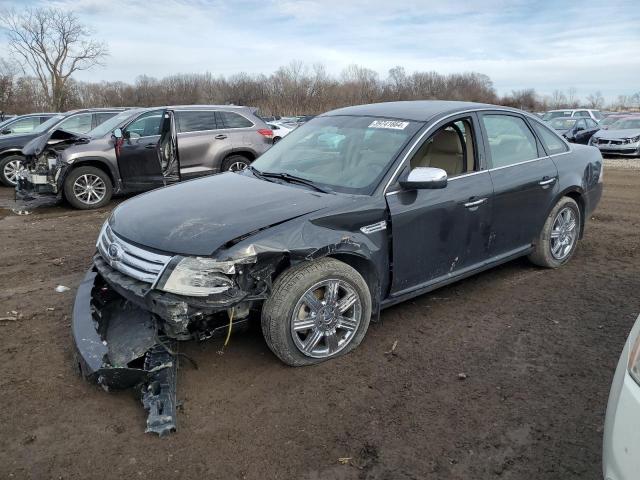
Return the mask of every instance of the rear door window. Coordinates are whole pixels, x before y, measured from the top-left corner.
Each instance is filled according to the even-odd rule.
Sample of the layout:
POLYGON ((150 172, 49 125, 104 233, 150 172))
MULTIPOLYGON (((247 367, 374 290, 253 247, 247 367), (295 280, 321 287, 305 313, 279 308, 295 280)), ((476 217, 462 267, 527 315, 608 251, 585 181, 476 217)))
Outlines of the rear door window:
POLYGON ((181 133, 213 130, 217 129, 215 115, 214 111, 176 111, 175 113, 177 118, 178 130, 181 133))
POLYGON ((483 124, 487 137, 492 163, 492 168, 496 168, 503 167, 526 161, 535 159, 539 157, 535 137, 523 119, 519 116, 500 114, 483 114, 482 119, 483 124))
POLYGON ((574 117, 579 117, 583 118, 590 117, 588 111, 584 110, 579 110, 574 113, 574 117))
POLYGON ((101 124, 105 121, 113 117, 118 113, 116 112, 100 112, 102 113, 97 113, 95 114, 96 120, 96 126, 100 125, 101 124))
POLYGON ((253 123, 242 115, 232 112, 220 111, 218 113, 223 123, 225 128, 249 128, 253 126, 253 123))
POLYGON ((70 117, 64 120, 59 124, 57 128, 68 131, 74 133, 86 133, 92 130, 92 121, 93 113, 85 113, 83 114, 78 114, 70 117))
POLYGON ((550 155, 561 153, 568 151, 568 147, 556 134, 552 132, 546 127, 538 122, 532 121, 531 123, 546 151, 550 155))

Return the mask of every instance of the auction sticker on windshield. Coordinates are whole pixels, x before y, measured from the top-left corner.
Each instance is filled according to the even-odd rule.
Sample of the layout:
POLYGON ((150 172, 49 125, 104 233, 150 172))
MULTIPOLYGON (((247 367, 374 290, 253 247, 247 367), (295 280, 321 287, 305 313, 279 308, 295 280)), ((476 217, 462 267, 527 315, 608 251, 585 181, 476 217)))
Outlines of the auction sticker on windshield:
POLYGON ((391 129, 402 130, 406 128, 409 124, 409 122, 398 121, 384 120, 374 120, 367 128, 378 128, 391 129))

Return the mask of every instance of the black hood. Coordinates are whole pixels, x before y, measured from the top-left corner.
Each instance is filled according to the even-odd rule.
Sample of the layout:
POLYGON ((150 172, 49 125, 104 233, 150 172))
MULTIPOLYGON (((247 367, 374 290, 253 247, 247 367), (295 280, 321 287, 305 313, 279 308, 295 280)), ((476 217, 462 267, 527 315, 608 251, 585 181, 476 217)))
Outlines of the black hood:
POLYGON ((85 138, 80 135, 60 129, 57 129, 34 138, 27 143, 22 149, 22 153, 25 157, 36 156, 40 155, 46 148, 50 147, 56 149, 78 143, 84 143, 89 142, 90 138, 85 138))
POLYGON ((166 252, 188 255, 211 255, 214 251, 239 238, 341 202, 343 195, 325 194, 292 185, 276 183, 258 179, 249 174, 225 173, 201 179, 185 182, 141 195, 124 203, 114 210, 109 222, 114 232, 125 239, 140 245, 166 252))
POLYGON ((4 135, 0 136, 0 150, 7 148, 21 148, 25 146, 28 142, 42 134, 27 133, 29 134, 18 134, 4 135))

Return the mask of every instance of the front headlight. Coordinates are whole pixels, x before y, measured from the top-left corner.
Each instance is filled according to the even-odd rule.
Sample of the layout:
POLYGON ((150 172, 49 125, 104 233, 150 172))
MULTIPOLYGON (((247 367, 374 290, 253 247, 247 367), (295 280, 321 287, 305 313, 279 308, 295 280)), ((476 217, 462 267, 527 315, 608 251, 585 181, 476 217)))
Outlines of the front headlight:
POLYGON ((629 139, 628 140, 629 143, 636 143, 640 141, 640 135, 633 137, 629 139))
POLYGON ((168 292, 188 296, 206 296, 214 294, 218 294, 228 290, 233 286, 233 281, 228 275, 235 274, 235 264, 232 262, 219 262, 213 259, 197 257, 184 257, 179 259, 164 282, 158 285, 158 289, 168 292))
POLYGON ((628 365, 628 371, 631 377, 640 385, 640 334, 636 336, 635 340, 632 344, 629 356, 628 365))

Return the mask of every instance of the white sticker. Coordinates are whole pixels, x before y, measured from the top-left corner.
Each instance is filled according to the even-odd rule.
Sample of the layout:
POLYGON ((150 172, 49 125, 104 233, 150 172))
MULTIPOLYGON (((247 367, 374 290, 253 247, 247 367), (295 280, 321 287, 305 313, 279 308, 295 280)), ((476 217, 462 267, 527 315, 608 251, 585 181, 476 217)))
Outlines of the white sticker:
POLYGON ((409 122, 398 121, 388 120, 374 120, 367 128, 378 128, 389 129, 402 130, 406 128, 409 124, 409 122))

